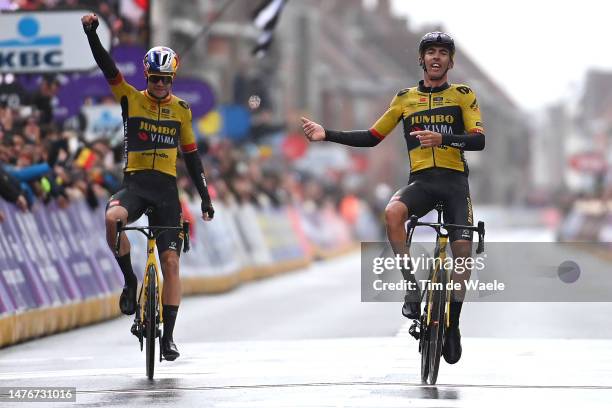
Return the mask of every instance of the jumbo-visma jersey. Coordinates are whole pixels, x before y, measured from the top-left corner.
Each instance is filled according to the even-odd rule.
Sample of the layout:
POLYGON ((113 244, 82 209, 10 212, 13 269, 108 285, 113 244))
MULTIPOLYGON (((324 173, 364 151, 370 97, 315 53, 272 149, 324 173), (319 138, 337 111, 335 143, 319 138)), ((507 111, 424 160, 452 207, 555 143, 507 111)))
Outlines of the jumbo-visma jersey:
POLYGON ((155 170, 176 177, 176 162, 179 146, 183 153, 193 152, 197 149, 192 128, 192 115, 188 104, 174 95, 170 95, 164 99, 160 100, 149 95, 147 91, 138 91, 124 80, 120 73, 115 79, 109 81, 113 95, 121 105, 124 124, 124 149, 125 163, 124 172, 147 170, 155 170))
POLYGON ((421 147, 418 139, 414 136, 410 136, 410 132, 420 130, 429 130, 441 133, 453 134, 484 133, 480 111, 476 96, 467 85, 447 84, 434 88, 425 87, 421 81, 418 87, 408 88, 401 91, 394 97, 388 109, 376 122, 370 130, 375 136, 381 139, 385 137, 393 130, 400 120, 403 122, 404 134, 408 149, 411 173, 435 167, 445 168, 461 172, 468 173, 468 167, 462 150, 449 146, 421 147))

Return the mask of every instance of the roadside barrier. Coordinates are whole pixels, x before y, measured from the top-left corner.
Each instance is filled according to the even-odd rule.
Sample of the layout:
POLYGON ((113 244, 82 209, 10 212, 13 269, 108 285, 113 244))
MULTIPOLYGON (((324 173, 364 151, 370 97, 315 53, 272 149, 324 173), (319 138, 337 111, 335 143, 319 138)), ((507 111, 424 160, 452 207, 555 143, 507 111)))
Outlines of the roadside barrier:
MULTIPOLYGON (((119 316, 118 299, 124 281, 121 272, 106 243, 103 206, 92 211, 83 200, 72 202, 65 210, 52 203, 46 206, 37 202, 30 213, 19 212, 13 205, 0 201, 0 209, 6 218, 0 224, 0 347, 119 316)), ((305 267, 316 258, 325 258, 344 253, 356 248, 351 229, 332 207, 319 211, 307 211, 297 206, 259 208, 251 204, 227 206, 215 202, 215 220, 207 223, 195 216, 200 214, 199 202, 182 203, 192 213, 191 251, 181 257, 181 277, 184 294, 221 293, 246 282, 305 267)), ((145 259, 146 238, 137 232, 129 231, 133 268, 141 281, 145 259)), ((148 221, 143 217, 136 224, 144 225, 148 221)))

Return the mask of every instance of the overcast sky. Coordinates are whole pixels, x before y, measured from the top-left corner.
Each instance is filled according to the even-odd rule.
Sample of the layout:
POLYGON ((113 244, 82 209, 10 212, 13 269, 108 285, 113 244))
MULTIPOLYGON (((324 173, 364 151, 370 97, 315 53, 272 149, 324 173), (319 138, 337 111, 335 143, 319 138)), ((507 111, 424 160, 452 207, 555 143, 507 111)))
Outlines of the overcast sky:
POLYGON ((521 107, 528 109, 535 109, 578 94, 588 68, 599 68, 612 71, 612 22, 610 18, 612 7, 606 1, 586 0, 576 1, 558 0, 518 0, 502 2, 487 0, 438 0, 434 1, 392 0, 393 9, 399 14, 406 15, 414 28, 430 23, 441 23, 454 38, 456 42, 474 61, 500 84, 521 107))

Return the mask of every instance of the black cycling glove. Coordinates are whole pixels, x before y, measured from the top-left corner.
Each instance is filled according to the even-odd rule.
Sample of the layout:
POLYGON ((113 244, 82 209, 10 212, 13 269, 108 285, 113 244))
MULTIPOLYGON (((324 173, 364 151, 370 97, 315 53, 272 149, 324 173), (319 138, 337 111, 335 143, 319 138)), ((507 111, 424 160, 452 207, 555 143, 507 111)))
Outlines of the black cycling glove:
POLYGON ((212 219, 214 215, 214 211, 208 190, 204 173, 201 161, 197 151, 188 153, 184 153, 183 156, 187 169, 192 180, 197 189, 202 201, 201 205, 202 213, 205 213, 212 219))
POLYGON ((210 203, 210 198, 209 201, 205 202, 204 199, 201 203, 201 212, 207 214, 210 219, 212 219, 214 216, 214 212, 215 212, 211 202, 210 203))

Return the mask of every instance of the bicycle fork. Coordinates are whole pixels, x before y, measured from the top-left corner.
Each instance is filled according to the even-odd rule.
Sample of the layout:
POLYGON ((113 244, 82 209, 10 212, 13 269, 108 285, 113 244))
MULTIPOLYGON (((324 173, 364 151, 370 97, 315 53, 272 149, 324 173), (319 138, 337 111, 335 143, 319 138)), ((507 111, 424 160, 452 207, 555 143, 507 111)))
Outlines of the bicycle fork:
MULTIPOLYGON (((424 332, 424 327, 428 327, 431 323, 433 302, 433 295, 434 285, 431 283, 440 283, 439 275, 440 271, 447 273, 446 269, 442 267, 446 257, 446 250, 448 242, 448 237, 444 236, 440 236, 437 242, 435 252, 437 255, 434 259, 433 271, 430 276, 430 280, 426 288, 423 288, 421 300, 427 292, 427 302, 424 315, 419 320, 415 319, 409 329, 409 334, 417 340, 419 340, 424 332)), ((444 308, 445 308, 445 321, 442 323, 445 325, 445 329, 449 327, 450 296, 446 296, 444 308)), ((451 280, 448 279, 445 281, 449 282, 451 280)), ((445 291, 446 287, 441 289, 445 291)), ((434 322, 438 324, 441 322, 434 322)), ((445 284, 447 282, 441 282, 445 284)))
POLYGON ((147 240, 147 252, 148 256, 142 285, 139 292, 137 304, 136 313, 134 324, 132 327, 132 333, 140 339, 142 349, 142 339, 143 319, 145 311, 145 307, 148 296, 155 296, 155 294, 149 294, 146 289, 149 283, 149 274, 148 272, 151 266, 156 269, 155 277, 158 290, 157 302, 158 302, 157 308, 159 316, 159 321, 156 322, 161 325, 163 322, 163 312, 161 292, 161 283, 156 268, 155 247, 156 241, 153 237, 147 240))

